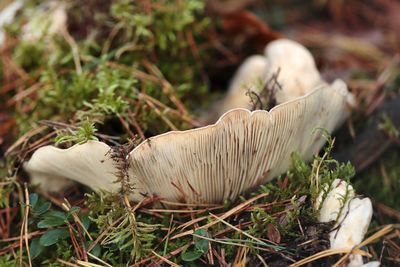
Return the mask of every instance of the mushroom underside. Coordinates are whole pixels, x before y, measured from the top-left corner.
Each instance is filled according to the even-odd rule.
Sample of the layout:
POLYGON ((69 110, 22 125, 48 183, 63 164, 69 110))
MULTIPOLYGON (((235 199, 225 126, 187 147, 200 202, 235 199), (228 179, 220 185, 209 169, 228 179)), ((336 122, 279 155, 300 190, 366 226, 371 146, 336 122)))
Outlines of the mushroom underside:
MULTIPOLYGON (((139 202, 145 196, 157 196, 169 201, 189 203, 221 203, 226 199, 234 200, 240 195, 286 171, 291 166, 291 154, 296 151, 303 159, 308 160, 321 149, 324 142, 321 131, 314 131, 320 127, 331 133, 343 120, 347 113, 345 96, 329 86, 323 86, 308 95, 277 106, 270 111, 259 110, 251 112, 245 109, 231 110, 221 117, 216 124, 182 132, 176 131, 149 138, 133 150, 129 155, 129 178, 135 188, 132 199, 139 202)), ((91 141, 84 144, 63 150, 52 147, 44 147, 35 152, 31 160, 24 167, 37 182, 42 177, 47 179, 60 177, 74 180, 95 189, 113 191, 118 190, 119 184, 113 183, 116 179, 116 164, 109 154, 110 147, 100 142, 91 141)))

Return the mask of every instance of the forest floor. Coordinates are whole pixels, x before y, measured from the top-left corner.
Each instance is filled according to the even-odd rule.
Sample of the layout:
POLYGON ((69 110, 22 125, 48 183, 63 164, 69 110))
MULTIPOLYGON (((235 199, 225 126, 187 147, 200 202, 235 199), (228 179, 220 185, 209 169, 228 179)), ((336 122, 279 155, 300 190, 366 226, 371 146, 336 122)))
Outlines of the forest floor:
MULTIPOLYGON (((400 265, 400 16, 400 2, 393 0, 358 1, 263 1, 259 0, 189 1, 114 0, 102 5, 97 1, 61 1, 57 5, 29 0, 5 28, 5 37, 0 50, 0 266, 197 266, 201 265, 240 266, 329 266, 342 264, 348 253, 330 253, 328 235, 332 225, 318 223, 312 205, 318 195, 310 185, 310 177, 315 176, 314 164, 320 165, 319 179, 326 182, 338 178, 350 181, 358 194, 371 198, 374 211, 372 222, 361 248, 369 260, 380 260, 383 266, 400 265), (50 194, 31 184, 22 166, 40 146, 55 144, 62 149, 94 138, 112 145, 137 144, 149 137, 173 130, 185 130, 202 126, 200 118, 214 102, 223 96, 236 69, 249 55, 262 54, 267 43, 278 38, 290 38, 306 46, 312 53, 323 78, 329 82, 339 78, 344 80, 355 98, 356 105, 345 124, 329 138, 325 149, 308 164, 294 157, 292 170, 235 202, 209 206, 185 206, 167 209, 156 208, 162 199, 148 198, 139 203, 130 203, 124 190, 119 194, 93 191, 76 183, 60 194, 50 194), (57 24, 66 26, 53 31, 57 24)), ((0 2, 0 12, 13 1, 0 2)))

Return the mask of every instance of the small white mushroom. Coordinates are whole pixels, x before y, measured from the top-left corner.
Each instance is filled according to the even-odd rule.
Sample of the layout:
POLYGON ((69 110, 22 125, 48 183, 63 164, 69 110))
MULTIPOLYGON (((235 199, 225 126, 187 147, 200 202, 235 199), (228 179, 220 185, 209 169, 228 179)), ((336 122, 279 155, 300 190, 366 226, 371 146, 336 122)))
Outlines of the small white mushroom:
MULTIPOLYGON (((277 106, 270 111, 258 110, 251 112, 245 109, 231 110, 221 117, 216 124, 183 132, 175 131, 150 138, 135 148, 129 155, 130 165, 129 176, 136 189, 132 199, 138 201, 142 199, 143 195, 158 196, 170 201, 192 203, 220 203, 227 199, 232 199, 286 171, 291 166, 291 153, 297 151, 303 159, 308 160, 323 147, 324 140, 320 133, 312 134, 313 129, 321 127, 331 132, 336 128, 346 115, 346 96, 326 85, 307 95, 277 106)), ((32 158, 26 165, 26 170, 37 180, 42 176, 48 178, 62 177, 72 179, 96 189, 114 190, 118 185, 113 184, 115 168, 107 155, 108 146, 99 142, 89 142, 82 145, 77 145, 67 150, 63 150, 51 147, 44 147, 35 152, 32 158)))
MULTIPOLYGON (((330 234, 330 244, 332 249, 351 249, 362 242, 371 220, 373 211, 371 202, 369 198, 360 199, 354 197, 354 189, 344 181, 336 179, 329 188, 325 185, 325 190, 331 190, 325 194, 325 192, 321 192, 316 204, 316 208, 320 207, 318 219, 321 222, 335 221, 332 232, 330 234), (326 195, 324 199, 322 198, 326 195)), ((363 266, 362 257, 359 255, 351 255, 348 266, 363 266)))

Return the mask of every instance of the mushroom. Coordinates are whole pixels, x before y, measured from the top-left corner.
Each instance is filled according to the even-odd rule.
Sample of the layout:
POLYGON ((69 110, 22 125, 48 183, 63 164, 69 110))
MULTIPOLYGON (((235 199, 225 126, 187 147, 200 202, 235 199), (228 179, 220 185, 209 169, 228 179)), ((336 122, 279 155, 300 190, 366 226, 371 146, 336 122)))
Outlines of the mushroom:
MULTIPOLYGON (((315 128, 323 128, 331 132, 343 121, 347 113, 346 95, 336 88, 326 85, 322 85, 314 91, 297 99, 278 105, 269 111, 259 110, 251 112, 246 109, 234 109, 223 115, 215 124, 187 131, 173 131, 150 138, 139 145, 129 155, 129 177, 136 189, 131 199, 138 201, 145 196, 158 196, 170 201, 190 203, 220 203, 226 199, 233 199, 259 185, 286 171, 291 165, 291 154, 296 151, 303 159, 308 160, 319 151, 324 142, 321 133, 312 133, 315 128)), ((95 189, 115 190, 117 185, 112 183, 116 169, 110 156, 108 156, 110 148, 103 143, 91 141, 85 144, 75 146, 66 150, 50 147, 41 148, 35 152, 30 161, 24 167, 37 182, 42 177, 55 179, 59 177, 68 178, 87 185, 95 189)))
POLYGON ((312 55, 305 47, 294 41, 286 39, 281 39, 271 42, 265 49, 265 54, 269 62, 267 73, 267 79, 271 77, 272 74, 278 73, 277 80, 283 89, 277 91, 275 97, 277 103, 283 103, 304 95, 314 90, 318 85, 326 83, 321 78, 316 66, 312 55))
MULTIPOLYGON (((223 100, 219 105, 218 110, 216 116, 217 118, 227 111, 234 108, 244 108, 248 109, 251 108, 250 101, 249 103, 250 98, 247 94, 249 90, 253 91, 257 93, 261 90, 262 84, 264 81, 267 74, 267 70, 268 62, 265 56, 258 55, 253 55, 248 58, 242 63, 240 67, 235 74, 233 79, 231 80, 227 94, 223 100)), ((215 121, 213 117, 210 119, 215 121)))
POLYGON ((71 180, 76 181, 89 187, 95 190, 102 189, 109 191, 116 191, 120 188, 116 182, 115 184, 117 169, 112 159, 109 146, 101 142, 90 141, 82 145, 76 145, 67 149, 61 149, 51 146, 45 146, 40 148, 34 153, 29 161, 24 166, 25 170, 30 174, 32 184, 40 184, 43 190, 50 192, 55 192, 60 191, 67 187, 71 184, 71 180))
POLYGON ((345 198, 350 199, 354 198, 355 193, 353 187, 344 181, 336 178, 330 186, 324 184, 324 188, 318 197, 315 205, 315 209, 319 210, 318 219, 321 222, 325 222, 336 221, 340 215, 342 208, 344 205, 343 199, 345 198), (323 195, 326 194, 326 196, 323 195))
MULTIPOLYGON (((312 57, 306 49, 293 41, 279 40, 271 43, 266 49, 270 62, 261 56, 253 56, 244 63, 232 83, 226 104, 240 107, 228 111, 214 124, 187 131, 173 131, 147 139, 133 150, 126 159, 119 159, 127 162, 129 178, 136 189, 132 196, 132 200, 139 201, 145 196, 158 196, 170 201, 190 203, 220 203, 226 199, 233 200, 242 194, 284 172, 290 167, 292 153, 297 151, 304 160, 310 160, 313 155, 318 152, 324 143, 321 133, 312 133, 315 128, 323 128, 331 133, 348 116, 347 101, 349 95, 346 85, 338 79, 331 86, 320 80, 312 57), (278 100, 284 101, 270 110, 256 110, 252 112, 248 110, 249 101, 241 98, 244 93, 239 84, 248 84, 252 86, 259 76, 270 75, 278 68, 284 74, 280 81, 283 86, 278 100), (293 57, 286 62, 283 58, 286 54, 293 57), (292 78, 294 82, 285 81, 292 78)), ((66 178, 74 180, 95 189, 116 190, 118 185, 112 182, 116 179, 117 165, 122 162, 113 162, 109 152, 111 148, 104 143, 92 141, 66 150, 49 147, 41 148, 35 152, 30 161, 25 164, 25 168, 35 182, 43 181, 44 187, 51 190, 57 189, 49 179, 66 178)))
MULTIPOLYGON (((370 223, 373 211, 371 202, 369 198, 365 198, 361 199, 354 196, 354 190, 351 185, 337 178, 329 187, 330 191, 326 192, 329 186, 325 185, 325 189, 319 196, 316 203, 316 207, 319 211, 318 220, 322 222, 336 221, 330 233, 330 244, 332 249, 351 249, 362 242, 362 241, 370 223), (326 196, 323 197, 325 192, 326 196)), ((348 266, 363 266, 363 263, 361 255, 353 255, 350 256, 348 266)), ((369 263, 372 265, 377 263, 369 263)))

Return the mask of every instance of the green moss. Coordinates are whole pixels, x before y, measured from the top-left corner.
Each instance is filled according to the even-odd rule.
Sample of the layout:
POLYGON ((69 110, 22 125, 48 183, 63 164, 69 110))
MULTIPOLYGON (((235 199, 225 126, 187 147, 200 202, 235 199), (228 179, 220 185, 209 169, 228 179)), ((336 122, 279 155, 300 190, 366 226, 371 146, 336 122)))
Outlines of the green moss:
MULTIPOLYGON (((207 100, 208 87, 202 76, 203 61, 207 56, 208 50, 197 48, 196 52, 189 45, 189 41, 204 43, 207 29, 212 27, 210 19, 204 16, 204 2, 197 0, 173 2, 167 1, 154 1, 148 6, 138 2, 122 0, 115 0, 108 6, 88 4, 77 10, 78 3, 69 3, 67 12, 69 16, 79 18, 80 28, 74 29, 74 20, 70 21, 70 33, 77 44, 82 72, 80 72, 70 44, 61 36, 46 36, 34 42, 21 40, 14 48, 14 59, 27 73, 40 89, 21 101, 20 109, 14 110, 20 136, 36 126, 39 120, 53 120, 77 124, 87 119, 97 123, 109 122, 114 118, 125 120, 130 128, 135 129, 128 113, 136 115, 136 120, 146 134, 152 135, 164 132, 172 128, 165 123, 164 116, 178 128, 183 129, 190 127, 178 116, 165 110, 177 108, 170 96, 183 100, 188 111, 193 111, 207 100), (138 98, 138 92, 148 95, 161 102, 166 107, 157 112, 145 102, 138 98), (43 69, 38 73, 37 68, 43 69)), ((15 23, 20 25, 29 18, 29 7, 15 23)), ((26 89, 32 85, 27 83, 26 89)))
POLYGON ((36 68, 42 65, 45 61, 44 52, 45 54, 45 44, 42 42, 38 42, 22 41, 16 48, 14 52, 13 57, 16 63, 20 66, 27 70, 31 70, 36 68))
POLYGON ((0 266, 9 267, 15 267, 20 266, 20 264, 18 260, 14 258, 13 258, 11 254, 2 254, 4 255, 0 256, 0 266))
POLYGON ((55 140, 56 145, 64 143, 69 142, 80 144, 84 143, 90 140, 96 140, 97 142, 98 138, 94 135, 97 131, 97 130, 94 126, 94 124, 89 122, 90 121, 84 121, 80 127, 75 131, 70 131, 72 132, 68 133, 65 131, 59 131, 57 136, 55 140))

